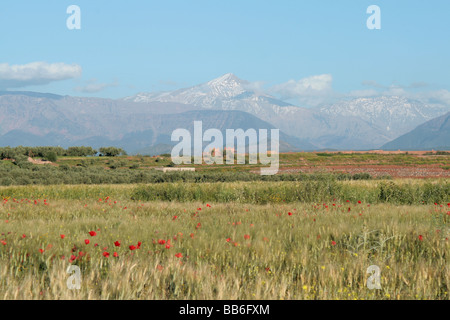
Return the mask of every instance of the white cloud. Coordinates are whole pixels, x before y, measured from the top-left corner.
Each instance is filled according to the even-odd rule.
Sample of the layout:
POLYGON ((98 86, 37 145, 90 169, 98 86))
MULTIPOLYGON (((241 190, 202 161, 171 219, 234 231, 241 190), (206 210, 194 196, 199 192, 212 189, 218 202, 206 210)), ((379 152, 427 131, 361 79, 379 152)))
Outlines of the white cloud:
POLYGON ((0 88, 15 88, 33 85, 43 85, 51 82, 65 80, 80 77, 82 73, 82 67, 76 64, 55 63, 39 62, 34 62, 22 65, 10 65, 6 63, 0 63, 0 88))
POLYGON ((281 99, 293 101, 302 105, 316 106, 325 103, 327 103, 335 99, 339 94, 332 89, 332 83, 333 79, 330 74, 323 74, 321 75, 316 75, 297 80, 290 80, 284 83, 273 86, 270 90, 272 93, 278 95, 281 99))
POLYGON ((252 82, 246 82, 242 83, 242 85, 245 90, 252 91, 258 94, 263 94, 264 92, 264 88, 265 82, 263 81, 256 81, 252 82))
POLYGON ((442 104, 446 105, 450 107, 450 91, 443 89, 438 90, 422 92, 411 94, 410 93, 409 97, 414 99, 428 102, 434 104, 442 104))

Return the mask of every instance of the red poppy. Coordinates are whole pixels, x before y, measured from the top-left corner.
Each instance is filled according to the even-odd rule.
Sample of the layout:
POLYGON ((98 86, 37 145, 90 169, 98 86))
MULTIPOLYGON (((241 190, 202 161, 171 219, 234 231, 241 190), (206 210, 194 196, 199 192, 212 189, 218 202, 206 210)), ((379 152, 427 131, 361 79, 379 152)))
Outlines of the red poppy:
POLYGON ((175 257, 180 258, 184 256, 180 253, 176 253, 178 254, 175 254, 175 257))
POLYGON ((171 247, 170 243, 169 245, 168 243, 165 247, 166 249, 170 249, 171 247))
POLYGON ((119 241, 115 241, 114 244, 116 247, 120 247, 120 242, 119 241))
POLYGON ((250 240, 250 235, 246 234, 245 236, 244 234, 244 239, 248 240, 249 238, 250 240))
POLYGON ((175 220, 179 217, 175 215, 176 216, 173 216, 172 220, 175 220))
POLYGON ((43 249, 39 249, 39 251, 41 254, 45 251, 43 249))
POLYGON ((190 236, 192 238, 194 238, 194 233, 191 233, 190 236))
MULTIPOLYGON (((140 248, 141 244, 143 243, 139 241, 138 242, 137 248, 140 248)), ((170 244, 170 239, 169 242, 170 244)))
POLYGON ((337 242, 333 241, 330 243, 334 246, 337 244, 335 243, 337 242))
POLYGON ((61 239, 64 239, 66 237, 64 236, 66 235, 62 234, 60 235, 61 239))
POLYGON ((226 241, 229 242, 231 241, 231 238, 227 238, 226 241))
POLYGON ((7 241, 2 240, 1 239, 1 244, 4 245, 8 244, 5 242, 7 241))
POLYGON ((418 235, 420 236, 418 237, 420 241, 423 241, 423 236, 422 235, 418 235))
POLYGON ((167 242, 165 240, 161 239, 159 241, 158 239, 158 243, 161 245, 163 245, 167 242))
POLYGON ((287 215, 292 216, 292 213, 290 212, 287 213, 289 214, 287 215))
POLYGON ((118 257, 119 256, 117 252, 114 252, 113 255, 114 257, 118 257))
POLYGON ((109 253, 105 251, 104 253, 103 251, 103 256, 107 258, 111 255, 109 253))
POLYGON ((91 231, 89 232, 90 236, 95 236, 98 234, 94 231, 91 231))
POLYGON ((129 248, 131 251, 136 249, 137 248, 133 245, 130 245, 129 248))
POLYGON ((84 241, 87 246, 90 242, 90 240, 89 239, 85 239, 84 241))
POLYGON ((26 238, 26 235, 24 234, 23 233, 22 238, 26 238))

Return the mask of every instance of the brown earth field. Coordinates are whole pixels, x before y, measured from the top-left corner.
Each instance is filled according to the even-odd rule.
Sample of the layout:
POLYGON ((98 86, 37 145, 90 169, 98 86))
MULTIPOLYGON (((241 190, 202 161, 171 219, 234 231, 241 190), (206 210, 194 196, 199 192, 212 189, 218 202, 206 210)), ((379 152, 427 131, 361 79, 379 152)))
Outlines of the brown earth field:
MULTIPOLYGON (((449 155, 437 155, 439 151, 404 151, 400 150, 394 151, 372 150, 370 151, 329 151, 313 152, 312 154, 332 154, 350 155, 354 154, 355 158, 348 158, 344 160, 337 161, 333 158, 321 163, 313 163, 303 158, 298 158, 303 162, 299 165, 285 163, 281 163, 279 170, 279 174, 298 173, 311 173, 324 172, 353 174, 362 173, 368 173, 374 177, 377 177, 389 175, 393 178, 414 178, 418 179, 433 178, 450 178, 450 160, 449 155), (407 155, 411 158, 418 160, 433 157, 442 161, 441 163, 430 163, 426 164, 414 163, 397 164, 383 163, 388 159, 390 155, 407 155), (363 156, 364 154, 377 155, 381 155, 375 159, 368 159, 363 162, 357 160, 358 156, 363 156)), ((296 153, 285 153, 291 155, 296 153)))
POLYGON ((450 170, 446 170, 438 165, 416 165, 412 166, 390 165, 342 165, 338 166, 296 167, 282 167, 278 170, 280 174, 295 173, 310 173, 321 172, 344 173, 352 174, 361 173, 368 173, 374 177, 389 175, 393 178, 450 178, 450 170))

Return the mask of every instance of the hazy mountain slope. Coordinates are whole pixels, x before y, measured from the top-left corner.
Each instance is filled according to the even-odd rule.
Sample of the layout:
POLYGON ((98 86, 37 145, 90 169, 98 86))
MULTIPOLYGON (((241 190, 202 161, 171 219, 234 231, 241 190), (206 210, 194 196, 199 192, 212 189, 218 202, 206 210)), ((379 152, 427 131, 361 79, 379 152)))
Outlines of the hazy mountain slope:
POLYGON ((410 131, 425 122, 448 112, 450 108, 437 105, 431 105, 396 96, 349 99, 325 106, 314 108, 304 108, 291 105, 263 92, 250 83, 231 74, 226 75, 199 85, 171 92, 155 93, 142 93, 120 100, 63 96, 44 93, 22 92, 0 92, 0 145, 32 144, 36 145, 49 144, 74 145, 86 144, 94 147, 119 143, 128 151, 144 149, 158 144, 169 145, 171 130, 191 125, 196 120, 203 120, 220 129, 233 128, 237 126, 260 125, 265 128, 269 126, 280 129, 283 135, 283 150, 340 149, 364 150, 377 148, 410 131), (234 111, 245 113, 238 116, 234 111), (231 113, 217 113, 218 111, 226 111, 231 113), (204 111, 216 111, 210 114, 204 111), (219 115, 227 119, 220 119, 219 115))
MULTIPOLYGON (((127 101, 93 98, 66 97, 32 93, 14 94, 0 94, 0 145, 4 146, 33 145, 60 145, 65 147, 73 145, 89 145, 95 148, 107 145, 119 146, 132 153, 138 150, 159 144, 171 144, 170 138, 173 130, 180 128, 191 129, 194 121, 203 120, 205 129, 216 128, 221 130, 242 128, 269 129, 273 126, 245 112, 213 110, 189 111, 197 107, 177 103, 167 102, 138 103, 127 101)), ((280 132, 284 151, 316 148, 308 143, 280 132)))
POLYGON ((428 150, 432 149, 439 150, 450 150, 450 111, 449 113, 431 120, 419 126, 410 132, 401 136, 398 138, 382 146, 382 149, 389 150, 428 150))

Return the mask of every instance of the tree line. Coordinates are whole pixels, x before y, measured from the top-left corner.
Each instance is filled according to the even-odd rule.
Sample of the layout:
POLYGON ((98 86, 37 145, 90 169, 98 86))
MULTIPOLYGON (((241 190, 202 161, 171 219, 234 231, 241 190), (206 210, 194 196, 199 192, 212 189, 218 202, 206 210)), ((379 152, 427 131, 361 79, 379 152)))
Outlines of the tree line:
POLYGON ((16 161, 22 161, 24 157, 39 157, 45 160, 51 161, 53 162, 57 160, 57 157, 64 156, 84 157, 91 156, 105 156, 112 157, 122 155, 127 155, 126 151, 121 148, 113 147, 102 147, 97 150, 86 146, 78 146, 68 147, 67 149, 60 147, 47 146, 33 147, 17 146, 19 147, 0 147, 0 159, 12 159, 16 161))

